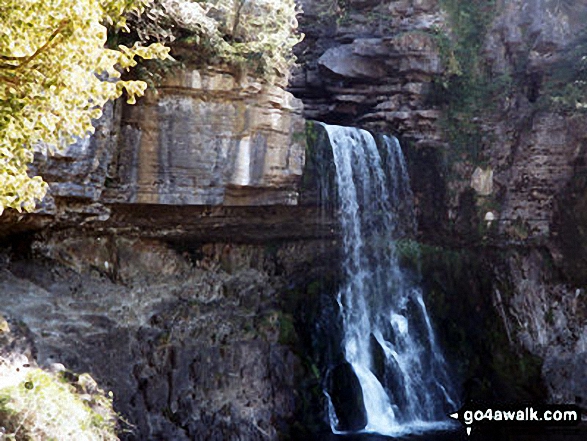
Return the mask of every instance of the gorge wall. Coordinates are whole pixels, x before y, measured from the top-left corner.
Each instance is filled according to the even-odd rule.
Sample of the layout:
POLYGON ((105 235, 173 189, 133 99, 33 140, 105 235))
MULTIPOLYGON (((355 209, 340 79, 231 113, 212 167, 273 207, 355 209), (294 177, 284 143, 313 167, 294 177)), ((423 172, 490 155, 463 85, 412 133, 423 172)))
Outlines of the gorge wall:
POLYGON ((90 373, 103 389, 114 392, 114 407, 124 418, 120 434, 123 439, 171 439, 244 440, 288 438, 300 413, 313 404, 299 385, 304 382, 308 391, 318 381, 309 356, 302 351, 304 334, 297 331, 315 307, 306 303, 318 294, 316 284, 335 271, 337 258, 335 224, 315 202, 316 187, 301 184, 305 157, 305 132, 301 103, 285 90, 227 70, 186 68, 176 71, 150 95, 131 108, 119 102, 107 108, 94 135, 49 158, 37 157, 36 169, 51 186, 48 195, 35 213, 23 215, 9 211, 1 220, 0 305, 8 327, 1 332, 24 330, 29 344, 2 349, 22 364, 33 358, 43 368, 90 373))
POLYGON ((424 283, 437 315, 438 325, 454 360, 470 360, 460 367, 461 378, 468 378, 469 395, 482 388, 487 394, 519 400, 542 395, 541 388, 520 384, 512 388, 504 385, 515 376, 531 378, 535 386, 543 379, 548 400, 586 404, 585 370, 587 323, 585 292, 584 176, 587 118, 584 112, 585 91, 575 83, 583 74, 584 39, 587 4, 583 1, 504 1, 404 0, 379 2, 351 1, 302 2, 305 12, 301 21, 306 38, 298 48, 302 66, 293 77, 292 91, 304 101, 305 116, 336 123, 357 125, 398 135, 409 159, 418 212, 424 283), (484 358, 471 357, 471 341, 484 358), (471 320, 454 324, 455 317, 472 316, 471 320), (492 373, 483 372, 483 366, 491 365, 492 373), (467 339, 459 334, 467 328, 467 339))

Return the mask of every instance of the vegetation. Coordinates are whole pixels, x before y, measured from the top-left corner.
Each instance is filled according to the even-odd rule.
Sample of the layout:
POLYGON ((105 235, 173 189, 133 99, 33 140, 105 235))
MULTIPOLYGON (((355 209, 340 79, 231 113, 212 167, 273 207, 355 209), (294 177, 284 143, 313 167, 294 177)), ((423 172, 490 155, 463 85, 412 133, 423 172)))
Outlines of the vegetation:
POLYGON ((455 377, 464 379, 463 392, 465 401, 482 402, 489 400, 513 403, 517 402, 544 401, 545 391, 541 378, 541 360, 523 349, 512 346, 506 325, 500 316, 493 295, 486 294, 498 289, 507 305, 514 290, 508 281, 510 276, 504 268, 497 272, 493 263, 508 256, 496 256, 499 251, 486 248, 468 249, 454 249, 420 244, 422 283, 426 296, 426 304, 434 320, 434 326, 440 343, 450 364, 455 367, 455 377))
POLYGON ((553 65, 547 74, 548 78, 544 86, 544 92, 539 102, 540 105, 548 107, 556 111, 568 111, 572 112, 581 111, 583 112, 587 111, 587 27, 562 55, 561 60, 557 63, 553 65))
POLYGON ((21 368, 17 370, 15 365, 3 364, 0 368, 0 424, 6 431, 2 439, 17 441, 21 440, 100 441, 111 441, 118 440, 115 431, 116 415, 112 409, 112 400, 103 395, 102 391, 97 388, 93 379, 87 374, 79 376, 74 386, 58 376, 46 372, 38 368, 21 368))
POLYGON ((6 207, 29 211, 34 209, 35 201, 43 198, 48 185, 39 177, 28 177, 27 166, 33 159, 35 150, 49 151, 71 143, 75 137, 83 137, 93 131, 91 121, 101 115, 101 110, 107 101, 118 97, 126 90, 130 104, 145 91, 146 85, 143 81, 122 81, 120 70, 136 65, 135 56, 146 58, 166 58, 168 50, 158 43, 147 47, 136 44, 131 47, 120 46, 115 50, 106 48, 107 24, 127 31, 124 13, 131 10, 141 11, 149 0, 49 0, 41 2, 34 0, 0 0, 0 215, 6 207))
MULTIPOLYGON (((561 112, 587 111, 587 28, 570 44, 561 57, 547 72, 529 74, 527 70, 528 58, 531 48, 526 47, 527 55, 515 58, 510 72, 494 73, 485 66, 481 53, 486 34, 496 11, 496 0, 441 0, 442 7, 448 14, 453 34, 449 36, 438 29, 437 36, 446 67, 446 75, 436 83, 432 99, 445 106, 443 125, 456 155, 464 154, 478 164, 482 165, 481 148, 486 136, 481 123, 491 113, 496 111, 496 104, 505 102, 513 90, 526 90, 530 103, 535 103, 536 107, 561 112)), ((579 3, 572 0, 548 0, 545 6, 551 14, 556 14, 563 20, 577 20, 584 23, 587 12, 579 3)))
POLYGON ((179 0, 156 0, 145 14, 132 18, 133 27, 140 42, 148 42, 155 41, 165 43, 174 42, 175 49, 183 47, 187 50, 176 50, 174 54, 186 61, 204 65, 228 65, 263 78, 269 82, 274 82, 280 78, 287 78, 290 68, 295 60, 292 51, 293 46, 301 40, 301 36, 297 33, 297 8, 294 0, 205 0, 201 1, 179 0))
POLYGON ((445 76, 436 82, 432 99, 445 107, 444 118, 442 122, 444 129, 453 148, 452 153, 457 156, 465 155, 477 163, 481 162, 481 148, 485 134, 481 125, 483 118, 490 109, 491 103, 498 102, 495 97, 508 91, 512 81, 508 75, 501 75, 497 78, 485 69, 480 53, 488 28, 495 13, 495 0, 442 0, 441 4, 448 14, 454 34, 449 36, 437 30, 437 37, 444 62, 447 67, 445 76))
MULTIPOLYGON (((272 82, 279 78, 286 78, 293 61, 292 48, 301 38, 297 33, 296 8, 294 0, 193 0, 50 0, 43 2, 35 0, 0 0, 0 215, 7 206, 18 210, 33 211, 36 201, 44 197, 48 185, 39 177, 29 177, 27 165, 33 161, 34 151, 51 152, 93 132, 92 119, 98 118, 105 103, 120 96, 125 90, 131 105, 147 88, 146 81, 121 79, 121 72, 137 65, 136 56, 146 59, 170 60, 164 44, 176 40, 176 46, 183 46, 191 61, 198 61, 205 65, 220 64, 235 66, 272 82), (126 37, 120 31, 128 32, 126 37)), ((156 73, 143 70, 143 78, 148 79, 156 73)), ((170 65, 159 64, 167 69, 170 65)))

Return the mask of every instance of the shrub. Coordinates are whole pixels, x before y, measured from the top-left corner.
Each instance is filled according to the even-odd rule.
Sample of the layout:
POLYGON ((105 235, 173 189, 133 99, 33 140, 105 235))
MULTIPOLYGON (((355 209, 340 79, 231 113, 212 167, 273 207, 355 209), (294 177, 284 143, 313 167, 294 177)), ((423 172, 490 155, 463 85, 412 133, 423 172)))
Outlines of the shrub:
POLYGON ((97 386, 93 379, 87 374, 80 375, 76 382, 71 385, 57 374, 48 373, 38 368, 18 368, 13 364, 0 364, 0 425, 6 430, 2 439, 11 440, 101 441, 110 441, 119 440, 115 432, 116 416, 112 408, 112 402, 97 386))
POLYGON ((188 59, 204 65, 228 65, 246 70, 271 82, 275 82, 279 78, 287 78, 290 68, 295 61, 292 49, 302 38, 297 32, 297 8, 294 0, 209 0, 201 1, 179 0, 157 0, 141 15, 135 14, 131 21, 139 40, 143 42, 152 41, 168 43, 175 41, 175 46, 189 46, 188 59))

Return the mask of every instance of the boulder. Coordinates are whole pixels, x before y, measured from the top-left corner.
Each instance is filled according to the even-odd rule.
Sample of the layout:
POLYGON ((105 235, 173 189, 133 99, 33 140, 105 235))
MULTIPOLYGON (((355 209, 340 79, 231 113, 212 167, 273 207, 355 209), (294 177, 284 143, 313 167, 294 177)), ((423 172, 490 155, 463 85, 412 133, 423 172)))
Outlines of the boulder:
POLYGON ((327 389, 338 420, 337 430, 344 431, 355 431, 362 430, 367 425, 367 417, 361 385, 351 364, 345 361, 337 365, 329 371, 327 381, 327 389))

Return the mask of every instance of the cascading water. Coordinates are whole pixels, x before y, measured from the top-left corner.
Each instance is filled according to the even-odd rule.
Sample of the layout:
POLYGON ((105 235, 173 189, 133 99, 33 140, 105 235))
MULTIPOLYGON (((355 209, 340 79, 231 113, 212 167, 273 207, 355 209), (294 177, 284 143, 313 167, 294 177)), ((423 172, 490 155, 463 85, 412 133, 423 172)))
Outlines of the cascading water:
MULTIPOLYGON (((401 235, 414 229, 413 200, 406 167, 398 141, 394 138, 384 137, 379 150, 372 135, 364 130, 322 124, 328 135, 333 151, 343 239, 343 267, 345 280, 338 294, 344 329, 343 344, 344 356, 360 384, 365 416, 362 431, 393 435, 439 429, 447 425, 446 412, 457 408, 441 351, 437 345, 420 288, 400 269, 395 242, 401 235)), ((339 433, 349 429, 340 426, 333 400, 327 391, 332 431, 339 433)))

